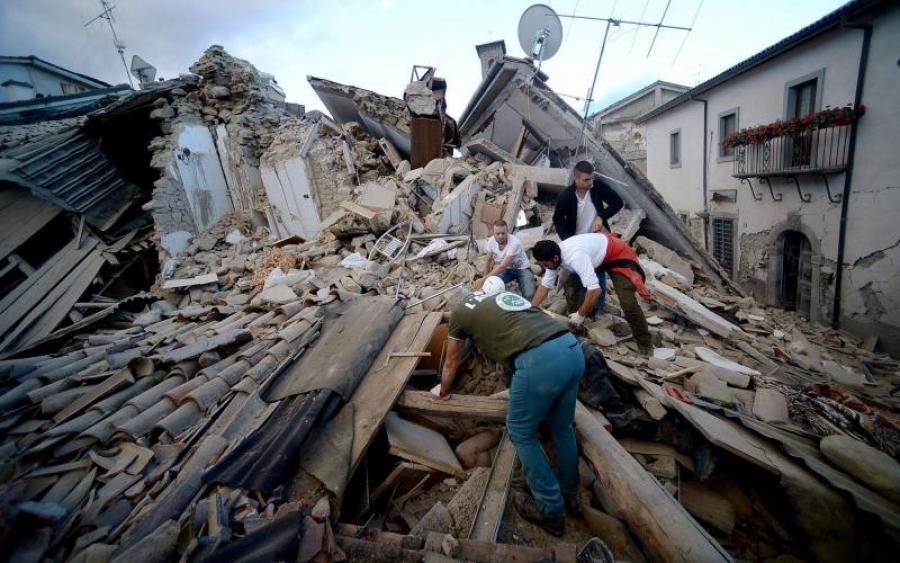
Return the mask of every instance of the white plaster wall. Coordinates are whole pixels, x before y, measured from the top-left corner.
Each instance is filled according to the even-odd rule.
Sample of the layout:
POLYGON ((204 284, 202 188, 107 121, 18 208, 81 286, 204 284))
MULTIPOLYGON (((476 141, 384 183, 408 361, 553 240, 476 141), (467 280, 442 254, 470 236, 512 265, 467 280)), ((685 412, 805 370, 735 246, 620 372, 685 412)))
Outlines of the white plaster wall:
POLYGON ((849 203, 845 257, 847 264, 842 310, 847 327, 859 331, 879 334, 885 343, 894 342, 900 350, 900 319, 897 314, 900 309, 900 157, 900 69, 897 65, 900 57, 900 5, 894 3, 873 20, 873 31, 863 96, 866 113, 860 121, 853 177, 853 193, 849 203), (882 314, 874 315, 873 296, 883 310, 882 314))
POLYGON ((274 162, 267 162, 261 165, 260 172, 269 203, 274 208, 279 228, 285 228, 289 233, 309 239, 315 236, 320 226, 320 219, 315 200, 310 186, 306 160, 297 155, 288 159, 274 162))
MULTIPOLYGON (((710 215, 723 214, 737 217, 736 263, 740 264, 742 252, 741 235, 760 235, 778 229, 791 217, 816 239, 812 248, 818 247, 824 275, 822 282, 825 297, 820 304, 819 319, 830 320, 834 286, 828 275, 834 271, 839 235, 840 203, 830 203, 820 177, 800 176, 800 186, 812 199, 802 203, 792 180, 771 179, 774 191, 784 199, 774 202, 766 186, 753 179, 753 187, 763 200, 755 202, 747 186, 731 176, 734 162, 718 158, 719 129, 718 114, 739 107, 738 129, 784 119, 785 83, 825 68, 821 106, 843 106, 854 99, 862 36, 859 29, 840 29, 824 35, 701 95, 708 100, 708 127, 709 145, 708 194, 718 189, 737 189, 737 204, 709 202, 710 215)), ((900 141, 900 73, 896 64, 900 47, 900 6, 892 4, 873 19, 874 28, 863 100, 868 112, 859 122, 855 165, 849 209, 846 245, 843 315, 860 332, 896 331, 900 338, 900 269, 900 166, 897 158, 900 141), (885 313, 875 312, 870 291, 875 291, 885 313)), ((702 210, 702 154, 695 158, 693 144, 687 141, 695 136, 702 147, 702 104, 695 102, 681 105, 647 122, 648 176, 674 209, 702 210), (682 128, 682 169, 669 169, 668 132, 682 128), (685 206, 685 191, 695 194, 686 200, 697 204, 685 206)), ((765 281, 765 253, 756 248, 745 258, 760 259, 757 271, 741 271, 739 282, 765 281)), ((843 190, 844 173, 828 176, 833 195, 843 190)))
POLYGON ((673 209, 677 212, 697 213, 703 211, 702 167, 703 161, 703 115, 702 104, 698 102, 691 102, 681 105, 646 122, 647 176, 673 209), (681 165, 677 167, 670 167, 669 134, 676 129, 681 129, 681 165))
POLYGON ((173 161, 175 168, 174 173, 180 180, 196 226, 200 232, 205 231, 227 213, 234 210, 225 178, 212 137, 208 128, 203 124, 183 123, 176 126, 175 136, 177 140, 173 161))

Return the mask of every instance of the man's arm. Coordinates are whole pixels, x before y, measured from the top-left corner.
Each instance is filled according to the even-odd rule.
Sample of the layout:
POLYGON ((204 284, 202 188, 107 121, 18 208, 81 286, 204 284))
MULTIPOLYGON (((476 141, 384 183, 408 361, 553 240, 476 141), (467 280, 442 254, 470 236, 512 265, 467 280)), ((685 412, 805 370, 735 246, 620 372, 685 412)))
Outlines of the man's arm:
POLYGON ((568 227, 569 219, 565 211, 568 189, 566 189, 557 197, 552 220, 557 233, 561 240, 565 240, 574 234, 574 228, 568 227))
POLYGON ((485 258, 484 277, 490 276, 490 273, 493 261, 493 252, 489 250, 486 253, 485 258))
POLYGON ((451 388, 463 359, 464 345, 464 341, 453 338, 448 338, 446 351, 443 368, 441 374, 441 380, 440 397, 445 398, 449 396, 451 388))
POLYGON ((587 291, 582 304, 577 312, 583 317, 587 317, 592 312, 595 305, 602 293, 600 288, 596 288, 587 291))
POLYGON ((549 289, 545 287, 542 284, 538 286, 532 299, 532 306, 539 307, 546 298, 549 293, 549 289))
POLYGON ((485 274, 485 277, 496 276, 498 275, 510 267, 514 256, 507 254, 498 264, 494 269, 485 274))
POLYGON ((603 204, 602 212, 598 206, 598 212, 602 217, 604 221, 608 220, 621 210, 624 205, 623 201, 619 195, 602 180, 596 177, 593 182, 592 191, 598 194, 603 204))

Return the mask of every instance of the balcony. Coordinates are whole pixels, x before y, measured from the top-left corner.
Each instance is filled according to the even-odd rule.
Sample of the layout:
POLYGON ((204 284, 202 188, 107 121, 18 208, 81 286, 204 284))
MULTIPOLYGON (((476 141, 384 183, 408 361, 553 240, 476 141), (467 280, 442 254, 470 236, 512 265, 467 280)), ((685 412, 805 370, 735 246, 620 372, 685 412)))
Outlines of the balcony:
POLYGON ((809 174, 823 175, 843 172, 846 167, 849 150, 849 142, 852 125, 841 125, 816 128, 789 135, 776 136, 759 143, 734 146, 733 177, 742 179, 809 174))

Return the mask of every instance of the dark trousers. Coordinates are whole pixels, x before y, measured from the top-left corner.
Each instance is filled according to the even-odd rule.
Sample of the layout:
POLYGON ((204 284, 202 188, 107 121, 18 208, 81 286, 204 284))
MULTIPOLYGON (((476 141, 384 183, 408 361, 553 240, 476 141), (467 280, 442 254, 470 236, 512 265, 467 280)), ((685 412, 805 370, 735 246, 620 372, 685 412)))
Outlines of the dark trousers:
MULTIPOLYGON (((634 285, 628 278, 612 270, 609 274, 611 279, 623 313, 631 329, 635 341, 641 349, 652 348, 652 338, 643 311, 640 306, 634 285)), ((575 274, 570 274, 563 284, 563 289, 567 303, 567 309, 569 313, 577 311, 583 302, 586 291, 581 282, 580 278, 575 274)), ((602 272, 597 272, 599 277, 602 272)), ((601 289, 605 292, 605 287, 601 289)))

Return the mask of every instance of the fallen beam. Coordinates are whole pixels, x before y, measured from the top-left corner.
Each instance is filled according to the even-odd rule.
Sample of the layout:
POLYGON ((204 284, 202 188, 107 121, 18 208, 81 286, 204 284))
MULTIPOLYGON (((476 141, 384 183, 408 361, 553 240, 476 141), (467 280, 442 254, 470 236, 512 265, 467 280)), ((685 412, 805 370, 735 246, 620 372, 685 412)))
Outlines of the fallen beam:
POLYGON ((357 387, 348 404, 352 404, 354 411, 354 431, 351 455, 351 475, 358 466, 387 415, 406 385, 420 358, 416 357, 404 358, 390 358, 391 350, 426 351, 433 333, 442 320, 441 312, 424 314, 407 315, 400 322, 367 373, 357 387))
POLYGON ((473 540, 479 540, 492 542, 496 541, 505 510, 509 488, 517 461, 516 452, 508 436, 504 434, 494 458, 490 476, 481 502, 473 522, 469 538, 473 540))
POLYGON ((653 560, 672 562, 711 562, 732 561, 731 557, 673 497, 603 427, 579 401, 575 415, 576 433, 584 454, 588 457, 595 469, 599 480, 625 521, 653 560))
POLYGON ((451 394, 448 399, 441 399, 428 391, 416 391, 406 390, 400 397, 397 403, 397 410, 402 413, 446 417, 461 417, 472 420, 498 422, 505 422, 508 405, 508 399, 483 396, 451 394))

